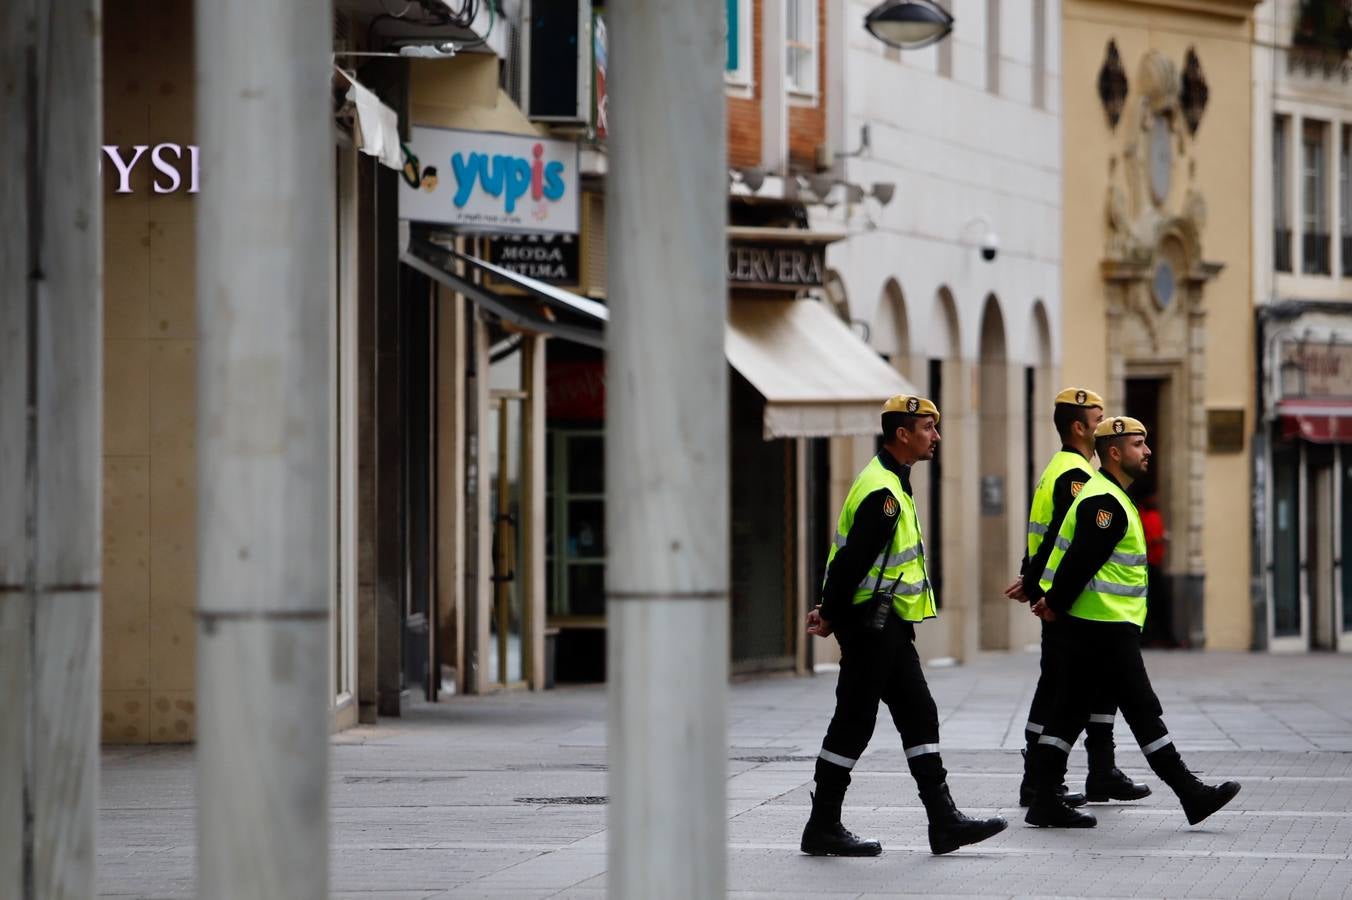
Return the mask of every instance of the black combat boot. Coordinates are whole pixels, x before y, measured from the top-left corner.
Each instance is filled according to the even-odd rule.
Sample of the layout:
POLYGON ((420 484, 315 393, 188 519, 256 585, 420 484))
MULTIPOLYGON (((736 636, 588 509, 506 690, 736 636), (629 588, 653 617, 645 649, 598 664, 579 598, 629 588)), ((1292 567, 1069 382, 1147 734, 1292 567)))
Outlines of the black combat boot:
POLYGON ((1026 823, 1040 827, 1065 828, 1094 828, 1098 821, 1092 814, 1072 808, 1066 804, 1055 790, 1036 790, 1025 818, 1026 823))
POLYGON ((1174 747, 1171 745, 1147 756, 1154 770, 1177 795, 1190 825, 1196 825, 1229 803, 1240 791, 1241 785, 1233 780, 1217 785, 1207 785, 1200 781, 1185 765, 1174 747))
POLYGON ((881 845, 877 841, 863 839, 845 829, 840 821, 843 793, 821 789, 816 793, 811 795, 813 803, 812 813, 802 835, 800 847, 802 852, 816 856, 878 856, 881 852, 881 845))
POLYGON ((1085 784, 1085 796, 1089 802, 1106 802, 1110 800, 1127 801, 1139 800, 1150 795, 1152 791, 1147 784, 1133 782, 1115 766, 1115 747, 1112 733, 1113 723, 1092 722, 1086 726, 1084 744, 1088 760, 1088 774, 1085 784))
POLYGON ((1003 817, 997 816, 985 819, 970 818, 956 808, 946 782, 930 787, 921 787, 920 796, 929 818, 928 835, 932 853, 938 855, 948 853, 962 846, 978 843, 1006 829, 1008 823, 1003 817))
MULTIPOLYGON (((1036 789, 1029 761, 1029 749, 1021 750, 1024 761, 1024 773, 1019 790, 1019 802, 1021 807, 1028 807, 1032 804, 1036 789)), ((1086 794, 1070 791, 1063 780, 1057 789, 1063 803, 1068 807, 1075 808, 1082 806, 1087 802, 1086 794)))
POLYGON ((1026 823, 1041 827, 1068 828, 1093 828, 1097 823, 1093 815, 1070 807, 1062 801, 1058 788, 1063 785, 1068 759, 1066 754, 1051 746, 1039 745, 1036 752, 1029 754, 1035 788, 1034 795, 1025 818, 1026 823))

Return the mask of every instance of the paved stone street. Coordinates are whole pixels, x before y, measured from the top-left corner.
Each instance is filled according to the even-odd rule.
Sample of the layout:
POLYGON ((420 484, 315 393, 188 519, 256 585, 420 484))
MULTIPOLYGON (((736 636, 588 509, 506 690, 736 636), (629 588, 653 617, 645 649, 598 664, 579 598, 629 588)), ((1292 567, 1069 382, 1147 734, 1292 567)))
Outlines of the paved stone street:
MULTIPOLYGON (((860 762, 846 806, 846 826, 884 842, 884 854, 872 860, 813 859, 797 852, 815 757, 833 702, 834 676, 761 678, 734 684, 729 704, 729 891, 735 897, 1037 896, 1041 897, 1316 898, 1352 896, 1352 657, 1151 652, 1146 657, 1172 733, 1189 764, 1210 780, 1238 778, 1244 790, 1230 806, 1198 827, 1188 827, 1175 800, 1149 771, 1123 723, 1118 724, 1119 764, 1156 793, 1140 804, 1093 805, 1100 826, 1089 831, 1057 832, 1024 826, 1016 801, 1022 728, 1036 673, 1035 655, 988 655, 969 665, 927 672, 943 716, 942 742, 954 797, 968 811, 1004 813, 1011 829, 984 844, 939 858, 927 852, 923 814, 891 723, 883 714, 869 753, 860 762)), ((605 891, 605 694, 602 688, 569 688, 543 694, 458 699, 418 708, 407 718, 334 736, 332 768, 332 892, 341 897, 601 897, 605 891)), ((191 748, 114 748, 104 752, 99 840, 100 888, 105 896, 191 897, 195 886, 191 748)), ((1084 753, 1076 746, 1071 778, 1083 780, 1084 753)))

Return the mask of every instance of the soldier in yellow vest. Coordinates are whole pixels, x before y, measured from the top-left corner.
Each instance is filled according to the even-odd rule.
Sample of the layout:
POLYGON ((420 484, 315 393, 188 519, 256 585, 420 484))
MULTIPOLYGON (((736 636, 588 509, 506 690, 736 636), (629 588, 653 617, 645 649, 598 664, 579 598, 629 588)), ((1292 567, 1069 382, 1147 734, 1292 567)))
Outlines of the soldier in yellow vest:
POLYGON ((939 442, 939 411, 929 399, 900 395, 885 402, 881 415, 885 445, 856 478, 842 509, 828 559, 821 604, 808 615, 808 632, 824 637, 834 633, 841 649, 836 708, 816 764, 812 812, 802 836, 801 850, 812 855, 874 856, 882 851, 879 842, 859 838, 841 825, 841 809, 851 772, 873 734, 880 700, 887 704, 928 816, 930 847, 938 855, 988 838, 1007 827, 1004 818, 972 819, 959 812, 951 798, 939 750, 938 712, 929 690, 914 644, 914 624, 936 615, 936 606, 926 567, 925 552, 910 482, 911 465, 932 458, 939 442))
POLYGON ((1035 796, 1024 821, 1037 826, 1081 828, 1096 825, 1094 816, 1066 805, 1057 790, 1065 775, 1068 753, 1090 715, 1095 687, 1111 683, 1119 707, 1152 770, 1178 795, 1189 823, 1195 825, 1231 801, 1241 788, 1233 781, 1214 786, 1203 784, 1184 764, 1162 720, 1162 709, 1146 673, 1140 649, 1140 632, 1145 619, 1148 580, 1145 538, 1139 515, 1125 490, 1148 471, 1151 455, 1144 426, 1136 418, 1114 417, 1104 420, 1095 430, 1096 450, 1102 467, 1082 488, 1064 518, 1041 578, 1033 611, 1047 621, 1065 620, 1071 636, 1067 677, 1061 679, 1053 713, 1032 754, 1035 796))
MULTIPOLYGON (((1103 399, 1096 392, 1082 388, 1066 388, 1054 398, 1053 420, 1063 447, 1053 455, 1037 484, 1029 514, 1027 546, 1020 577, 1006 589, 1006 596, 1024 603, 1030 595, 1039 595, 1038 585, 1069 507, 1093 474, 1090 462, 1094 455, 1095 429, 1103 418, 1103 399)), ((1149 786, 1131 781, 1116 767, 1113 734, 1116 704, 1106 688, 1094 702, 1084 740, 1089 770, 1084 794, 1068 791, 1063 784, 1059 787, 1066 805, 1078 808, 1087 801, 1138 800, 1150 794, 1149 786)), ((1031 754, 1047 722, 1069 652, 1067 626, 1062 621, 1043 621, 1041 631, 1041 670, 1025 726, 1024 775, 1019 792, 1020 806, 1028 807, 1032 801, 1031 754)))

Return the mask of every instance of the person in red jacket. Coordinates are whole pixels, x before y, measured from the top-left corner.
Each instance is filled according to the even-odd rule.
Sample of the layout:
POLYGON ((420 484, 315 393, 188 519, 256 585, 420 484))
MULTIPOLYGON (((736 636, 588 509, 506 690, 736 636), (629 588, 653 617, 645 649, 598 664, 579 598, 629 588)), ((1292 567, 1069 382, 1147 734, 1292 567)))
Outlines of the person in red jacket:
POLYGON ((1152 491, 1139 502, 1138 506, 1147 549, 1148 587, 1147 619, 1142 642, 1149 646, 1177 647, 1172 632, 1172 609, 1171 594, 1164 570, 1165 557, 1169 539, 1158 505, 1158 494, 1152 491))

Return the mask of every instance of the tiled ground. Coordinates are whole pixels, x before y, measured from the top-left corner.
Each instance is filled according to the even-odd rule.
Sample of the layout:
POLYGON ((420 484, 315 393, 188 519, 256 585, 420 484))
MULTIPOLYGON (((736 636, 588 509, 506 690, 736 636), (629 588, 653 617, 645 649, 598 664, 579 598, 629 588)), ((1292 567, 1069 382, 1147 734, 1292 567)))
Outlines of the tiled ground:
MULTIPOLYGON (((1014 804, 1023 718, 1036 675, 1036 659, 1025 655, 988 655, 970 665, 928 672, 943 718, 942 740, 953 793, 964 809, 1005 813, 1013 823, 1007 832, 978 847, 936 859, 925 846, 924 819, 896 737, 883 717, 847 800, 847 825, 882 840, 885 854, 874 860, 822 860, 799 855, 796 843, 808 810, 812 762, 833 703, 834 676, 761 678, 732 686, 729 708, 729 891, 736 897, 1032 896, 1043 897, 1318 898, 1352 896, 1352 657, 1150 653, 1147 662, 1166 711, 1166 721, 1190 765, 1208 778, 1238 778, 1245 787, 1235 802, 1201 826, 1191 829, 1120 726, 1119 761, 1129 773, 1152 784, 1157 794, 1138 804, 1095 807, 1100 826, 1092 831, 1056 832, 1025 827, 1014 804)), ((605 894, 605 805, 556 805, 540 799, 605 795, 604 690, 574 687, 545 694, 454 699, 384 726, 351 730, 333 739, 331 890, 340 897, 599 897, 605 894)), ((100 887, 105 896, 192 896, 195 887, 191 749, 109 749, 104 755, 100 828, 100 887)), ((1072 779, 1083 772, 1082 750, 1072 757, 1072 779)))

